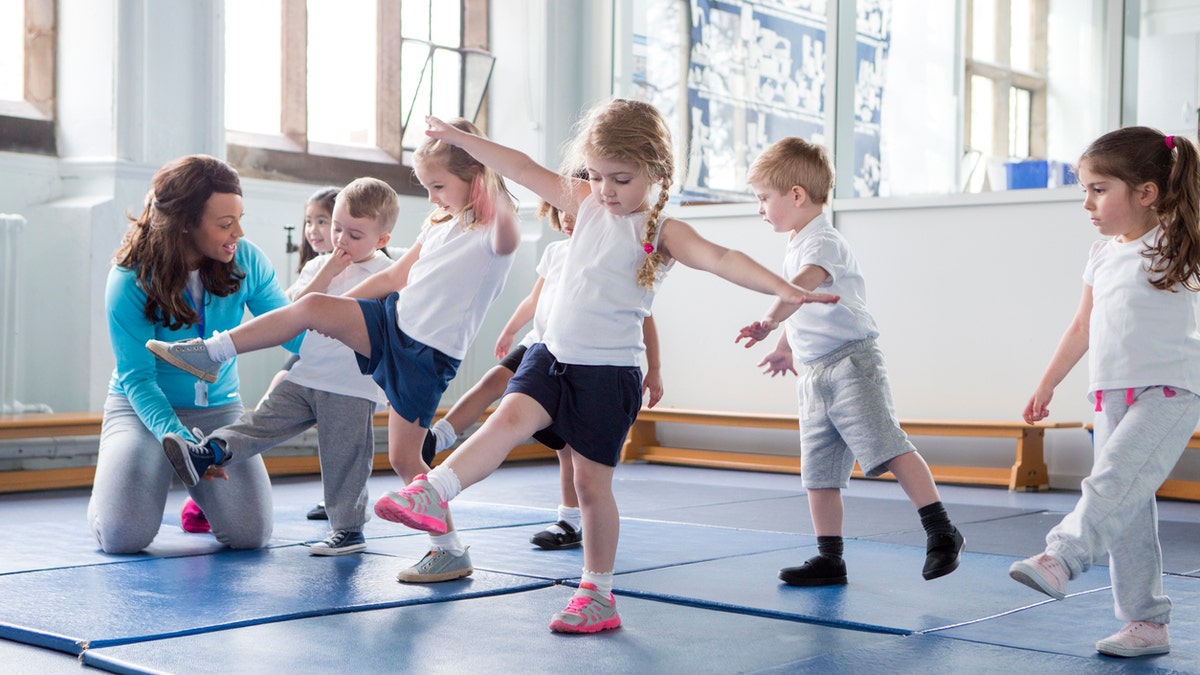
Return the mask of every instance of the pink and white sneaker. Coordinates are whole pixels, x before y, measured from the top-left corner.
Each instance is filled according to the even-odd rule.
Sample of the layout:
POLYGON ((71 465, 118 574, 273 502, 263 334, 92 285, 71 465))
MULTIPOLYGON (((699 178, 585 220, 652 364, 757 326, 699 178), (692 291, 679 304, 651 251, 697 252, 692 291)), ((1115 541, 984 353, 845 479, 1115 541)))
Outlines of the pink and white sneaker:
POLYGON ((448 530, 448 503, 441 498, 427 479, 426 473, 415 476, 411 483, 399 492, 387 492, 377 502, 374 507, 374 514, 387 521, 401 523, 409 527, 438 535, 445 534, 448 530))
POLYGON ((1171 650, 1167 625, 1141 621, 1133 621, 1116 633, 1096 643, 1096 648, 1099 653, 1111 656, 1126 657, 1136 657, 1167 653, 1171 650))
POLYGON ((1057 600, 1063 600, 1066 596, 1066 586, 1070 577, 1068 568, 1057 558, 1047 553, 1042 553, 1035 556, 1014 563, 1010 566, 1009 573, 1011 578, 1033 589, 1043 593, 1057 600))
POLYGON ((592 633, 619 628, 622 622, 615 608, 615 598, 612 593, 605 595, 599 592, 594 584, 583 582, 579 587, 566 608, 553 616, 549 626, 551 631, 562 633, 592 633))

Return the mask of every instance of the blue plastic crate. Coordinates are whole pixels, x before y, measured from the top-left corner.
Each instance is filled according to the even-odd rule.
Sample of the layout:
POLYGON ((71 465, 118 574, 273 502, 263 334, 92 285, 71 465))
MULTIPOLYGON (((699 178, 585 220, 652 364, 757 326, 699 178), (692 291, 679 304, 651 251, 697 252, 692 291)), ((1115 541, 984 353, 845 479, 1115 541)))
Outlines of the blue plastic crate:
POLYGON ((1027 161, 1010 162, 1006 163, 1007 189, 1047 188, 1049 179, 1049 162, 1045 160, 1025 160, 1027 161))

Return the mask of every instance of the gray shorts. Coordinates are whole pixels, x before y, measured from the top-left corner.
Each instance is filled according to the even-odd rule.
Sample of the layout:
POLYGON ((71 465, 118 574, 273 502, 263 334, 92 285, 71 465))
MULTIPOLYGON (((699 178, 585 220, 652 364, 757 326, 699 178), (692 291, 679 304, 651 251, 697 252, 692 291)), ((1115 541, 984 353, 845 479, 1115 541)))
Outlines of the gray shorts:
POLYGON ((847 488, 856 459, 867 477, 885 474, 889 460, 916 449, 900 427, 895 411, 882 353, 873 338, 849 343, 831 353, 800 366, 798 390, 801 437, 801 474, 805 488, 847 488))

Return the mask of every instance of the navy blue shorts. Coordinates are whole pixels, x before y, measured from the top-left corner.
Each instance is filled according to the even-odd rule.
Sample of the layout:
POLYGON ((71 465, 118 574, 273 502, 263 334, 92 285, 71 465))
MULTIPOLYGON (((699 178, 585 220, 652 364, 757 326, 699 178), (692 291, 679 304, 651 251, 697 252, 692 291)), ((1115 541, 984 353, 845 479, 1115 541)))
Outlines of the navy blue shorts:
MULTIPOLYGON (((557 451, 566 447, 566 442, 548 427, 533 434, 533 438, 550 449, 557 451)), ((505 358, 500 361, 499 365, 515 373, 519 368, 528 349, 526 345, 519 345, 507 354, 505 358)))
POLYGON ((500 361, 499 365, 514 373, 517 371, 521 363, 528 348, 524 345, 519 345, 508 352, 505 358, 500 361))
POLYGON ((384 392, 392 409, 409 422, 417 422, 421 427, 428 428, 431 424, 442 395, 455 375, 461 361, 410 337, 398 328, 396 312, 398 293, 393 293, 385 299, 357 299, 362 311, 370 342, 371 354, 369 358, 356 353, 360 371, 371 376, 384 392))
POLYGON ((591 366, 560 363, 543 343, 537 343, 528 349, 520 366, 509 383, 506 394, 515 392, 529 396, 538 402, 552 417, 552 425, 537 433, 551 432, 587 459, 610 466, 616 466, 624 441, 641 407, 642 387, 642 372, 638 366, 591 366))

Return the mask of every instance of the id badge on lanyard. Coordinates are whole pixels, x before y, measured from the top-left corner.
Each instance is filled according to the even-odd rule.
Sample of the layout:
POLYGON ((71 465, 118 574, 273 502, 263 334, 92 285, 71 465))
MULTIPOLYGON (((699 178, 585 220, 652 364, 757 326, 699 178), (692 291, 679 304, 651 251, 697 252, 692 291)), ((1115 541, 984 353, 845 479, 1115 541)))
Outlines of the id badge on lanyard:
MULTIPOLYGON (((197 324, 198 334, 202 340, 205 336, 205 320, 203 300, 203 293, 200 304, 196 302, 189 289, 185 288, 184 293, 186 298, 196 311, 199 317, 199 323, 197 324)), ((208 407, 209 403, 209 398, 208 383, 198 378, 194 386, 194 404, 198 407, 208 407)))

